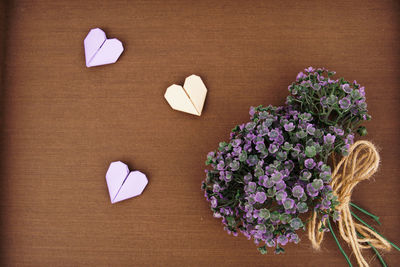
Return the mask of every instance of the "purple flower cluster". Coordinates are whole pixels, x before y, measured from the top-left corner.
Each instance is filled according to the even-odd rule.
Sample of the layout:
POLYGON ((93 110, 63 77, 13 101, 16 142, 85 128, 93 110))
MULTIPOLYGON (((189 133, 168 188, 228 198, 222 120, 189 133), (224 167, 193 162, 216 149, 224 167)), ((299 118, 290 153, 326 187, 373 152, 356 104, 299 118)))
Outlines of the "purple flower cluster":
MULTIPOLYGON (((325 70, 321 69, 315 70, 311 67, 298 74, 296 83, 288 88, 292 94, 287 106, 277 107, 250 107, 250 121, 234 128, 231 133, 229 142, 221 142, 217 151, 208 153, 206 164, 210 166, 206 173, 206 178, 202 185, 205 197, 210 203, 215 218, 222 218, 224 229, 236 236, 240 232, 249 239, 253 238, 255 243, 260 245, 259 252, 266 253, 268 247, 274 247, 277 254, 284 251, 283 246, 290 242, 299 243, 299 238, 296 231, 305 228, 304 213, 314 210, 321 216, 332 216, 335 220, 339 217, 335 209, 338 203, 330 185, 331 179, 331 168, 327 164, 329 156, 335 151, 346 154, 355 137, 351 127, 339 122, 332 123, 333 115, 321 118, 313 108, 303 109, 301 103, 313 91, 313 99, 319 96, 327 96, 328 107, 320 105, 321 111, 330 112, 335 109, 339 117, 347 112, 354 115, 351 110, 357 107, 358 115, 362 113, 360 104, 352 95, 356 91, 364 98, 363 91, 344 82, 338 82, 322 76, 325 70), (342 93, 326 94, 335 83, 337 91, 342 93), (305 95, 303 85, 310 89, 305 95), (350 104, 345 103, 349 98, 350 104)), ((329 72, 328 78, 333 73, 329 72)))
POLYGON ((323 160, 325 155, 330 153, 333 149, 335 141, 334 135, 317 128, 313 121, 313 117, 308 113, 302 113, 289 107, 274 107, 270 106, 266 108, 260 107, 250 109, 251 121, 236 127, 231 134, 229 143, 220 143, 218 152, 209 152, 207 163, 211 166, 211 170, 207 170, 207 177, 203 185, 205 196, 211 203, 211 208, 216 218, 221 218, 226 230, 236 235, 239 230, 248 238, 253 238, 257 244, 262 243, 261 251, 265 251, 266 247, 276 247, 276 252, 281 252, 283 246, 289 242, 300 242, 296 231, 304 227, 304 221, 298 216, 308 211, 312 207, 325 212, 330 211, 336 202, 329 185, 331 178, 331 169, 323 160))
MULTIPOLYGON (((335 73, 322 68, 315 69, 310 67, 297 75, 296 81, 291 84, 288 88, 291 95, 287 97, 287 104, 292 106, 296 109, 303 112, 309 112, 316 115, 314 116, 319 119, 317 123, 319 127, 334 126, 343 129, 345 134, 350 134, 357 130, 360 135, 365 135, 366 131, 365 127, 359 125, 364 121, 372 119, 368 113, 364 87, 357 83, 357 81, 349 82, 341 78, 336 80, 331 78, 335 73)), ((341 137, 338 144, 341 146, 347 142, 341 137)), ((346 154, 346 148, 339 152, 339 148, 335 151, 346 154)))

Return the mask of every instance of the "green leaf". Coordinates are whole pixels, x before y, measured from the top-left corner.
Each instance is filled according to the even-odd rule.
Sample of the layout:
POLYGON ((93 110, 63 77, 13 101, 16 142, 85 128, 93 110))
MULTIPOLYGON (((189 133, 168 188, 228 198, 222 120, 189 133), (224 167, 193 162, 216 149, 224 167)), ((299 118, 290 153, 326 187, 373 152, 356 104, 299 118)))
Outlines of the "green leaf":
POLYGON ((307 157, 312 158, 316 155, 316 148, 313 146, 307 146, 305 150, 305 153, 307 157))
POLYGON ((228 144, 225 142, 220 142, 219 145, 219 150, 221 151, 225 150, 224 149, 228 144))
POLYGON ((366 127, 362 126, 361 126, 357 129, 357 133, 361 136, 363 136, 367 135, 367 132, 366 127))
POLYGON ((277 254, 284 253, 285 252, 284 248, 277 246, 275 250, 276 255, 277 254))
POLYGON ((237 200, 239 199, 241 194, 240 195, 240 190, 237 190, 235 197, 236 201, 237 200))
POLYGON ((265 253, 266 255, 267 251, 266 245, 263 246, 258 248, 259 252, 264 255, 265 253))
POLYGON ((232 216, 228 216, 227 218, 226 216, 226 219, 228 223, 228 225, 234 227, 236 225, 236 221, 235 220, 232 216))
POLYGON ((240 130, 240 129, 238 125, 236 126, 232 129, 232 131, 233 133, 241 131, 240 130))

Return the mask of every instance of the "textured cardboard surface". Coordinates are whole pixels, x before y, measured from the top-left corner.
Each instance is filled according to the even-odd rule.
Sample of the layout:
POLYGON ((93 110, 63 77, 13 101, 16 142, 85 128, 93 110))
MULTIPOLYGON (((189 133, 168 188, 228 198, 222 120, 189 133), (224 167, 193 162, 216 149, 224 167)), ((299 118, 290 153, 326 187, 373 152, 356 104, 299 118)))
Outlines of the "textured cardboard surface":
MULTIPOLYGON (((399 125, 400 3, 395 1, 159 1, 21 1, 0 4, 0 14, 7 13, 0 35, 7 50, 2 65, 1 111, 4 119, 1 130, 1 203, 1 261, 3 266, 210 266, 346 266, 345 261, 331 237, 327 236, 321 252, 314 252, 304 234, 301 244, 288 246, 286 255, 259 255, 254 244, 243 237, 234 238, 223 231, 220 221, 213 218, 200 190, 206 154, 229 136, 229 131, 237 124, 248 120, 248 110, 251 105, 283 104, 289 85, 303 68, 324 66, 351 80, 355 79, 366 87, 367 99, 373 120, 367 124, 370 133, 367 138, 379 146, 382 158, 381 168, 373 180, 359 185, 353 195, 354 202, 380 216, 383 223, 379 230, 393 241, 400 241, 399 125), (132 168, 145 172, 150 182, 142 196, 111 205, 104 177, 110 162, 121 159, 132 168), (185 77, 194 73, 202 77, 209 90, 201 118, 172 110, 163 97, 166 88, 173 83, 182 84, 185 77), (110 37, 116 37, 124 43, 125 50, 116 64, 91 68, 85 66, 83 41, 90 28, 101 27, 110 37)), ((393 251, 384 255, 388 265, 393 266, 400 264, 400 254, 393 251)), ((372 265, 380 266, 376 259, 372 265)))

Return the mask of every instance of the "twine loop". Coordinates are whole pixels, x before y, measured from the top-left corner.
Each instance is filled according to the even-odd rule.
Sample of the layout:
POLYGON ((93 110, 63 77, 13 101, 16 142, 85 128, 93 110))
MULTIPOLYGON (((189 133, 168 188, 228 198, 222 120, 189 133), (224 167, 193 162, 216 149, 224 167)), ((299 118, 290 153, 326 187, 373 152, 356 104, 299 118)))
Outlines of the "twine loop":
MULTIPOLYGON (((338 223, 338 229, 341 236, 350 246, 357 260, 359 266, 369 266, 361 252, 362 249, 371 248, 371 245, 379 249, 390 250, 391 246, 389 242, 379 235, 364 225, 354 222, 352 216, 350 209, 350 205, 351 195, 354 188, 361 181, 370 179, 377 170, 380 162, 380 157, 375 147, 371 142, 365 141, 358 141, 350 147, 349 155, 341 159, 337 165, 334 163, 334 169, 332 173, 332 180, 331 184, 334 195, 337 196, 340 203, 336 208, 340 215, 338 223)), ((308 236, 314 249, 319 249, 324 237, 324 232, 318 231, 324 222, 318 219, 316 212, 313 212, 311 219, 308 225, 308 236)))

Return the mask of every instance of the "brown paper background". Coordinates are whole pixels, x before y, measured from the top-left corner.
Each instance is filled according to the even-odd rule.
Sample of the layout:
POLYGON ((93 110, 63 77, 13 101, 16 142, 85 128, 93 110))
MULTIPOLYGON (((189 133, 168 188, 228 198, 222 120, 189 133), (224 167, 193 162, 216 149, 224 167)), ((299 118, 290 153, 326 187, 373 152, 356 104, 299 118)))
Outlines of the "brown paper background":
MULTIPOLYGON (((213 218, 200 190, 206 154, 229 136, 229 132, 236 124, 248 121, 248 110, 251 105, 283 104, 287 93, 287 87, 301 70, 309 66, 326 67, 349 80, 356 80, 366 87, 369 109, 374 119, 368 123, 369 134, 366 138, 373 141, 380 148, 382 163, 379 172, 372 180, 359 185, 352 196, 355 202, 380 216, 382 224, 378 229, 392 241, 400 241, 399 123, 400 101, 399 77, 400 5, 399 1, 161 1, 88 1, 20 0, 0 4, 1 51, 6 48, 5 58, 1 58, 2 73, 1 102, 2 121, 1 136, 1 261, 3 266, 345 266, 346 262, 329 234, 320 252, 314 252, 304 234, 300 245, 289 245, 285 255, 260 255, 251 241, 226 235, 219 220, 213 218), (148 175, 149 183, 142 196, 113 205, 110 204, 104 176, 110 162, 120 160, 148 175), (165 89, 173 83, 182 83, 185 77, 194 73, 201 76, 209 90, 202 116, 198 117, 173 111, 162 97, 165 89), (125 51, 116 64, 92 68, 85 68, 83 42, 88 30, 95 27, 104 29, 108 37, 116 37, 124 43, 125 51)), ((393 251, 385 254, 386 262, 392 267, 400 263, 400 254, 393 251)), ((376 259, 371 265, 380 266, 376 259)), ((370 260, 373 253, 366 252, 370 260)))

